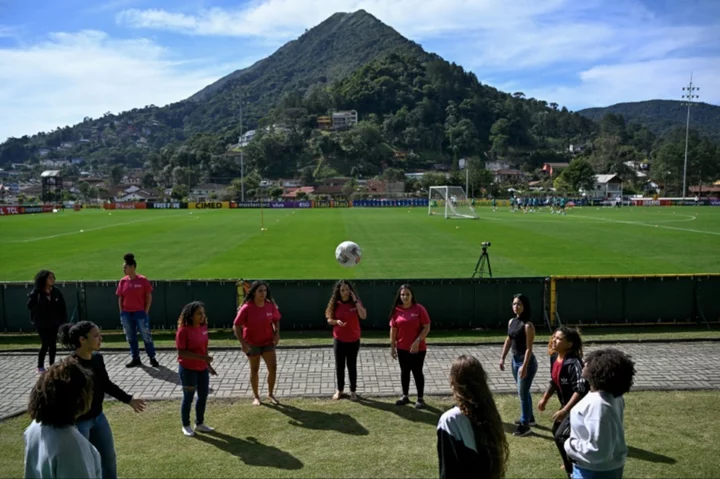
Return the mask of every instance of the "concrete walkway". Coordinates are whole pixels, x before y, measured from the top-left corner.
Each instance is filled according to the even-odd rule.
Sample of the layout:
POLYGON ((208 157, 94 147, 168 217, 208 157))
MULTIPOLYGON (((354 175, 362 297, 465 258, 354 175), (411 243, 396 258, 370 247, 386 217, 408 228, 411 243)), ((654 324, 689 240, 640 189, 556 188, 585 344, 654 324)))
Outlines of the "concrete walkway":
MULTIPOLYGON (((720 370, 720 348, 718 343, 708 342, 672 343, 643 343, 619 344, 615 346, 631 355, 636 363, 635 390, 696 390, 705 389, 720 390, 720 375, 711 372, 720 370)), ((335 390, 334 358, 332 347, 304 349, 278 349, 277 397, 318 396, 331 396, 335 390)), ((177 370, 176 353, 169 351, 158 352, 159 368, 150 368, 146 357, 141 358, 148 365, 141 368, 126 369, 123 364, 130 359, 125 353, 106 353, 104 357, 111 379, 126 391, 138 397, 148 399, 179 399, 182 395, 177 370)), ((509 365, 503 373, 496 367, 502 347, 495 345, 438 346, 430 344, 425 363, 426 395, 449 395, 448 374, 453 359, 462 354, 471 354, 481 360, 487 371, 492 390, 499 393, 510 393, 516 391, 509 365)), ((0 394, 3 398, 0 408, 0 420, 25 411, 30 389, 38 377, 35 371, 36 355, 27 353, 1 353, 0 358, 0 394)), ((400 396, 400 372, 398 364, 389 357, 389 348, 367 347, 361 349, 358 368, 358 394, 377 396, 400 396)), ((214 366, 219 374, 211 378, 211 398, 251 398, 248 361, 239 349, 213 352, 214 366)), ((543 391, 550 376, 549 363, 543 345, 538 349, 539 370, 532 390, 543 391)), ((265 368, 261 366, 261 396, 265 391, 265 368)), ((414 385, 411 381, 410 397, 414 396, 414 385)), ((588 351, 601 346, 587 347, 588 351)))

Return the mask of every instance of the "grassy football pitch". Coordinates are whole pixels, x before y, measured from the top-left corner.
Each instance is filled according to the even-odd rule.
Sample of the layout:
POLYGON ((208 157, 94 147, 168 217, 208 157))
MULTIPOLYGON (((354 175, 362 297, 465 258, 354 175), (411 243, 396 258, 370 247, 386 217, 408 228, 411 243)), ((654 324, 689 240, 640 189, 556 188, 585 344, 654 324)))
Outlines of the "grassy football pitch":
POLYGON ((118 279, 122 274, 122 254, 134 252, 139 264, 138 271, 152 279, 243 278, 289 279, 346 278, 414 278, 471 277, 484 240, 493 242, 489 250, 494 277, 609 274, 720 273, 720 207, 678 207, 574 208, 565 216, 552 215, 546 210, 528 214, 512 213, 505 206, 494 212, 488 206, 477 209, 480 220, 446 220, 439 216, 428 216, 426 208, 275 210, 262 210, 266 231, 261 231, 261 210, 211 210, 67 211, 54 214, 19 215, 0 218, 0 281, 28 281, 42 267, 54 270, 59 280, 85 280, 118 279), (336 245, 345 240, 355 240, 364 250, 361 264, 351 270, 340 267, 333 258, 336 245))

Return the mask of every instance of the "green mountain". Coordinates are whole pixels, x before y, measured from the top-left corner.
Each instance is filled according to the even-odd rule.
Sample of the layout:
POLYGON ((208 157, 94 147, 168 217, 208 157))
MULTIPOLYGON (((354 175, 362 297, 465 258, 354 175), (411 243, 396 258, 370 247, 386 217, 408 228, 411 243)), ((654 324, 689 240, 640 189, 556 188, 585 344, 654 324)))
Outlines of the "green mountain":
MULTIPOLYGON (((667 100, 653 100, 640 102, 622 103, 602 108, 590 108, 579 111, 580 114, 595 121, 600 121, 607 113, 619 114, 623 116, 628 123, 636 123, 646 127, 657 135, 662 135, 677 127, 685 127, 687 116, 687 108, 681 101, 667 100)), ((698 130, 698 132, 715 140, 720 140, 720 106, 697 102, 691 109, 691 128, 698 130)))

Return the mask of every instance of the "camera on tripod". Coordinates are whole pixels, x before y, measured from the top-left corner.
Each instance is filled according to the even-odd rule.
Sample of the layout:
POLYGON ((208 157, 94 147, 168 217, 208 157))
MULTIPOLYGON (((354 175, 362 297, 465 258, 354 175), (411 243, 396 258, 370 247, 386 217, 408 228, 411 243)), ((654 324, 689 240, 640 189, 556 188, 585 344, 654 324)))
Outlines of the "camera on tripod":
POLYGON ((491 242, 482 242, 481 245, 484 248, 486 248, 491 246, 491 242))
POLYGON ((481 242, 482 252, 479 258, 474 271, 471 277, 473 279, 477 277, 483 278, 485 274, 485 270, 487 267, 487 272, 490 278, 492 278, 492 272, 489 255, 486 249, 491 246, 491 242, 481 242))

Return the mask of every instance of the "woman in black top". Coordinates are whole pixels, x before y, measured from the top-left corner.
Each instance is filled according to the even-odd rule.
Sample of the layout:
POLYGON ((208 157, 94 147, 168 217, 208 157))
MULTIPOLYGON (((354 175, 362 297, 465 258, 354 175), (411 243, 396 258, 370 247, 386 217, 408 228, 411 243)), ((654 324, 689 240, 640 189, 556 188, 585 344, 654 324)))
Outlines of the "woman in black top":
POLYGON ((538 368, 538 364, 532 350, 535 336, 535 329, 531 321, 531 312, 529 300, 525 295, 516 294, 513 299, 512 307, 515 317, 510 320, 508 326, 508 335, 504 344, 499 365, 500 369, 504 371, 504 361, 511 347, 513 352, 512 361, 512 373, 518 388, 518 393, 521 405, 521 418, 516 422, 517 427, 513 435, 518 436, 525 436, 531 433, 530 426, 535 424, 532 406, 532 400, 530 391, 533 380, 538 368))
POLYGON ((131 406, 135 412, 142 412, 145 408, 145 401, 141 399, 135 399, 124 391, 110 380, 101 354, 97 353, 102 343, 102 337, 99 329, 93 322, 83 321, 72 325, 67 323, 60 328, 60 342, 67 347, 74 348, 73 356, 77 359, 80 364, 92 373, 93 385, 93 397, 90 409, 87 413, 77 419, 76 425, 80 433, 90 441, 100 454, 102 462, 102 479, 117 479, 116 455, 114 445, 114 440, 110 426, 103 412, 103 404, 105 393, 131 406))
POLYGON ((544 411, 547 403, 551 396, 556 393, 562 407, 553 416, 553 436, 563 462, 563 468, 569 477, 572 473, 572 465, 567 456, 564 446, 565 441, 570 437, 570 411, 587 393, 589 389, 587 382, 582 375, 584 365, 582 359, 583 353, 581 336, 577 330, 565 327, 561 327, 554 333, 549 346, 551 369, 551 377, 547 389, 538 405, 539 411, 544 411))
POLYGON ((49 352, 49 365, 53 365, 55 360, 57 336, 59 328, 62 324, 67 322, 66 304, 62 294, 55 286, 55 276, 53 272, 46 270, 41 270, 34 278, 34 288, 28 295, 27 307, 30 311, 30 319, 39 335, 41 340, 41 346, 38 356, 37 373, 45 373, 44 365, 45 357, 49 352))

